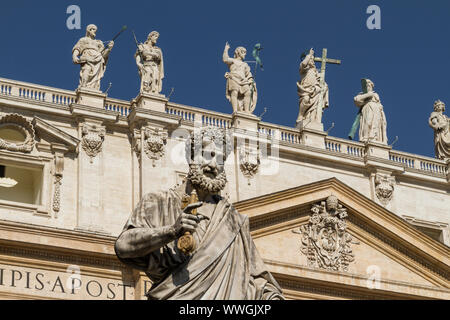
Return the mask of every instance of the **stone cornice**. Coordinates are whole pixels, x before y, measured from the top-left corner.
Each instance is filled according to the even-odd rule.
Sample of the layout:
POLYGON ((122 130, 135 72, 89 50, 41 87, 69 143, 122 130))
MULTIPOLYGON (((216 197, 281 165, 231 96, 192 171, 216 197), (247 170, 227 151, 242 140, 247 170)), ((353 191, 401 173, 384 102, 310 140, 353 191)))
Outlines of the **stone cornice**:
POLYGON ((366 285, 367 277, 357 275, 336 273, 332 274, 325 271, 321 271, 307 268, 301 266, 275 263, 267 260, 265 262, 268 266, 270 271, 280 285, 292 295, 297 296, 307 293, 315 294, 317 299, 321 297, 331 298, 372 300, 381 299, 440 299, 447 300, 450 296, 450 290, 428 286, 420 286, 409 283, 381 280, 381 289, 369 289, 366 285), (280 273, 278 270, 291 270, 287 273, 280 273), (320 280, 325 278, 328 280, 320 280))
POLYGON ((90 254, 115 255, 114 249, 115 237, 86 232, 54 228, 0 220, 0 242, 19 243, 23 243, 30 247, 35 246, 42 246, 50 248, 58 248, 66 250, 72 250, 81 252, 85 252, 90 254))
POLYGON ((119 114, 120 113, 107 110, 76 104, 74 103, 70 105, 70 110, 73 116, 77 116, 79 117, 95 119, 112 122, 117 122, 118 120, 119 114))

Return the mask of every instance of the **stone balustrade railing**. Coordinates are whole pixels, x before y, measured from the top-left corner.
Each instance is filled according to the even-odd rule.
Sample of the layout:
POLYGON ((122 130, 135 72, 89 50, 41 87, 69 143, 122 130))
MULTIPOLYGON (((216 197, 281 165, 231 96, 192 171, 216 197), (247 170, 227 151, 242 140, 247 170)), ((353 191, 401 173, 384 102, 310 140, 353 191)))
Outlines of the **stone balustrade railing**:
POLYGON ((445 161, 418 155, 397 151, 390 151, 389 156, 390 160, 397 163, 400 163, 406 168, 437 174, 446 175, 448 172, 448 167, 445 161))
POLYGON ((348 155, 360 158, 363 158, 365 154, 365 145, 362 143, 349 140, 341 139, 333 137, 325 137, 325 146, 328 151, 345 154, 348 155))
POLYGON ((0 78, 0 95, 16 97, 32 100, 53 103, 59 105, 65 105, 67 106, 74 102, 75 102, 76 96, 75 92, 67 90, 53 88, 45 86, 38 85, 17 81, 12 81, 4 78, 0 78))
POLYGON ((231 128, 232 119, 231 115, 207 110, 173 103, 168 103, 166 107, 166 113, 179 116, 186 121, 195 122, 197 121, 203 125, 201 126, 212 126, 226 129, 231 128))
POLYGON ((131 107, 131 103, 126 101, 110 98, 106 98, 105 101, 105 109, 111 111, 115 112, 119 112, 120 114, 121 115, 126 117, 130 113, 131 107))
MULTIPOLYGON (((0 96, 7 96, 50 103, 57 105, 67 106, 76 101, 76 93, 72 91, 54 88, 1 78, 0 79, 0 96)), ((166 106, 166 114, 179 116, 182 120, 204 126, 208 125, 223 128, 231 128, 232 124, 232 115, 174 103, 169 101, 166 106)), ((402 165, 407 169, 412 169, 415 171, 440 175, 447 175, 449 170, 446 162, 441 160, 393 150, 389 152, 389 159, 385 159, 402 165)), ((259 134, 272 139, 288 144, 298 145, 302 144, 300 132, 297 129, 265 122, 259 122, 258 127, 259 134)), ((330 152, 360 158, 364 158, 365 154, 365 144, 349 140, 326 136, 325 139, 325 149, 330 152)), ((126 117, 130 112, 132 104, 128 101, 110 98, 105 98, 105 109, 111 111, 117 112, 121 115, 126 117)))

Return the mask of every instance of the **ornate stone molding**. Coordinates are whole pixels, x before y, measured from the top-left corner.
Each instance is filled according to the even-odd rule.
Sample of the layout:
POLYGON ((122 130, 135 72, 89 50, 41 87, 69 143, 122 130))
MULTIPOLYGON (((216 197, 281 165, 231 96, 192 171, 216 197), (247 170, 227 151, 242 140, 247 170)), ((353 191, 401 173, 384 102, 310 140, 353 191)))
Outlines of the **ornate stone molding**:
POLYGON ((82 123, 82 146, 86 153, 91 159, 91 163, 95 157, 101 152, 106 132, 106 129, 102 126, 97 124, 87 123, 82 123))
POLYGON ((396 181, 395 178, 388 175, 384 174, 377 173, 375 176, 375 192, 377 197, 380 201, 385 206, 392 200, 394 192, 395 184, 396 181))
POLYGON ((53 202, 52 207, 54 212, 57 213, 60 211, 60 207, 61 199, 60 200, 61 193, 60 189, 62 182, 62 175, 55 175, 55 179, 54 183, 55 187, 54 191, 53 202))
POLYGON ((260 164, 260 155, 259 150, 255 147, 247 146, 243 146, 239 152, 239 159, 240 167, 241 171, 246 178, 251 179, 255 176, 258 171, 260 164))
POLYGON ((329 196, 327 200, 312 206, 310 219, 308 224, 300 227, 299 229, 293 230, 293 232, 301 235, 301 252, 306 255, 309 267, 324 269, 334 271, 348 271, 349 264, 354 261, 354 255, 351 248, 351 244, 359 244, 347 231, 347 224, 346 219, 348 216, 347 209, 342 207, 335 196, 329 196))
POLYGON ((168 133, 164 129, 158 128, 153 128, 147 127, 143 129, 143 140, 144 138, 143 144, 144 150, 147 155, 149 159, 153 160, 153 166, 155 166, 155 161, 160 159, 164 156, 165 152, 165 146, 167 142, 168 137, 168 133))
POLYGON ((23 117, 17 114, 8 114, 0 119, 0 129, 8 128, 20 132, 24 137, 23 142, 13 142, 5 140, 0 138, 0 150, 4 150, 16 152, 30 153, 32 151, 35 144, 35 132, 32 123, 23 117))

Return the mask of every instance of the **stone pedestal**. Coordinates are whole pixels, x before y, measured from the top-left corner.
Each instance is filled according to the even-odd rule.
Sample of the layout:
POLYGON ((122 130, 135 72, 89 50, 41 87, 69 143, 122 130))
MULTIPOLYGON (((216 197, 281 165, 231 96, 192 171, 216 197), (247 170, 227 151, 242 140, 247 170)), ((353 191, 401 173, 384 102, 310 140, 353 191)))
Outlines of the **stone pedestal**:
POLYGON ((308 129, 316 131, 324 131, 324 128, 323 123, 313 122, 307 121, 309 120, 306 120, 302 121, 298 121, 296 125, 296 128, 302 131, 303 130, 308 129))
POLYGON ((156 111, 161 112, 165 112, 166 105, 168 101, 168 100, 164 95, 158 94, 152 94, 140 93, 134 100, 133 98, 132 104, 139 108, 156 111))
POLYGON ((108 95, 100 91, 87 88, 78 88, 76 91, 76 104, 92 107, 103 109, 104 109, 105 103, 105 99, 108 95))
POLYGON ((326 149, 325 140, 326 135, 327 137, 327 133, 322 130, 316 130, 309 128, 303 128, 300 132, 302 144, 304 145, 322 149, 326 149))
POLYGON ((389 154, 392 148, 391 146, 373 142, 368 142, 365 147, 366 149, 366 155, 372 157, 385 159, 389 160, 389 154))
POLYGON ((236 129, 252 131, 253 132, 258 132, 258 123, 262 120, 258 117, 252 114, 241 112, 237 112, 233 113, 232 118, 232 127, 236 129))

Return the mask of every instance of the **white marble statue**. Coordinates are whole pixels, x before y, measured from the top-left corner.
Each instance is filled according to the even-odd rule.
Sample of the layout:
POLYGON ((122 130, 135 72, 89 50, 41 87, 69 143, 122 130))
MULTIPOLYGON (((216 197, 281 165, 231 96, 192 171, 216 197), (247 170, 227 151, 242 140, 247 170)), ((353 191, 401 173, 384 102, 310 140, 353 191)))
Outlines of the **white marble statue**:
POLYGON ((74 47, 72 51, 73 57, 73 63, 81 65, 79 88, 87 88, 99 91, 100 89, 100 82, 104 75, 109 55, 114 45, 114 41, 109 42, 108 46, 105 48, 102 41, 94 39, 96 38, 97 27, 93 24, 87 25, 86 36, 80 39, 74 47))
POLYGON ((355 105, 361 109, 361 115, 359 137, 360 142, 374 142, 382 144, 388 144, 387 131, 387 123, 382 104, 381 104, 379 95, 374 90, 374 84, 371 80, 367 79, 366 80, 367 93, 361 93, 354 98, 355 105))
POLYGON ((228 53, 230 46, 227 41, 223 55, 223 62, 228 65, 230 71, 225 74, 225 78, 227 79, 226 90, 226 96, 232 105, 233 112, 239 111, 251 114, 253 113, 256 107, 257 99, 257 91, 255 82, 249 65, 244 61, 247 52, 245 48, 241 47, 236 48, 234 58, 230 58, 228 53))
POLYGON ((310 49, 309 53, 304 58, 300 65, 300 70, 301 82, 297 83, 300 110, 298 120, 297 118, 297 123, 304 122, 305 124, 312 123, 321 123, 322 114, 324 109, 328 107, 329 103, 328 88, 327 84, 325 82, 323 89, 321 86, 321 76, 316 67, 315 62, 314 50, 310 49))
POLYGON ((156 46, 156 44, 160 34, 156 31, 152 31, 148 36, 147 41, 143 44, 139 44, 135 57, 141 79, 141 85, 140 92, 142 93, 159 94, 162 90, 162 83, 164 76, 164 66, 162 50, 156 46))
POLYGON ((435 148, 436 158, 443 160, 450 159, 450 118, 443 114, 445 110, 445 104, 439 100, 434 103, 434 111, 431 115, 429 120, 429 124, 433 129, 435 133, 435 148))
POLYGON ((277 300, 284 299, 279 286, 268 270, 258 253, 250 234, 248 217, 241 214, 224 198, 219 195, 227 184, 224 163, 232 148, 230 136, 218 128, 205 127, 195 131, 187 141, 186 152, 190 167, 188 177, 182 184, 171 190, 145 195, 137 206, 126 224, 123 232, 116 241, 115 249, 118 257, 121 261, 137 269, 145 272, 154 285, 146 295, 151 300, 277 300))

